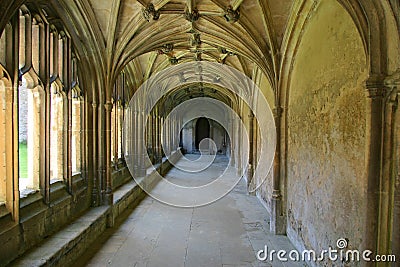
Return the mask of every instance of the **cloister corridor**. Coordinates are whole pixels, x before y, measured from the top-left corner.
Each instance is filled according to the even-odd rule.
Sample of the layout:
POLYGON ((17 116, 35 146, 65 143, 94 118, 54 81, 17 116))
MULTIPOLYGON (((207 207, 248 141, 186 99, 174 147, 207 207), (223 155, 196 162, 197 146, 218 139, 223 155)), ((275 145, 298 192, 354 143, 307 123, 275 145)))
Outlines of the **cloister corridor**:
POLYGON ((0 0, 0 267, 81 267, 88 266, 207 267, 274 266, 341 267, 400 267, 400 0, 0 0))
MULTIPOLYGON (((258 199, 254 196, 248 195, 245 180, 241 180, 233 190, 221 199, 215 202, 202 207, 190 208, 177 208, 159 202, 147 196, 137 207, 128 209, 125 213, 116 223, 114 228, 106 230, 103 236, 91 246, 83 256, 77 260, 74 266, 128 266, 137 267, 141 266, 154 267, 160 266, 171 267, 196 267, 271 266, 304 266, 299 262, 259 261, 256 257, 257 252, 267 246, 271 250, 283 250, 290 251, 295 249, 286 236, 272 235, 269 230, 269 215, 258 199)), ((228 164, 228 158, 224 156, 217 156, 213 164, 205 170, 194 174, 172 168, 165 177, 169 181, 185 185, 199 186, 210 182, 218 177, 228 164)), ((189 160, 194 160, 200 156, 188 154, 189 160)), ((203 162, 194 161, 192 169, 203 162)))

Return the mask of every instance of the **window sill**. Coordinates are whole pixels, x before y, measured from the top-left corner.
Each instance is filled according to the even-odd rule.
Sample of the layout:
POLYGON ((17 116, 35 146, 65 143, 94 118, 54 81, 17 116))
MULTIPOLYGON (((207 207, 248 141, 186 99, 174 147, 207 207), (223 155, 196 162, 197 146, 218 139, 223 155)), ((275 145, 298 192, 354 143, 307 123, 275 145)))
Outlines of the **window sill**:
POLYGON ((26 188, 24 189, 23 189, 19 191, 20 197, 20 199, 24 199, 30 197, 28 196, 33 195, 39 191, 35 189, 26 188))

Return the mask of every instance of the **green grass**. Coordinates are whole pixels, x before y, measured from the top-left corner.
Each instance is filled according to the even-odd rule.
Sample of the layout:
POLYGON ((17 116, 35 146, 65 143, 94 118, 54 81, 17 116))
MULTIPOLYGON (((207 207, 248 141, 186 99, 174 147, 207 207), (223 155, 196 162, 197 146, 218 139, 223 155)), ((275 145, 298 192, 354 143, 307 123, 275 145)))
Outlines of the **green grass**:
POLYGON ((28 162, 27 144, 25 143, 19 143, 19 177, 22 178, 28 178, 28 162))

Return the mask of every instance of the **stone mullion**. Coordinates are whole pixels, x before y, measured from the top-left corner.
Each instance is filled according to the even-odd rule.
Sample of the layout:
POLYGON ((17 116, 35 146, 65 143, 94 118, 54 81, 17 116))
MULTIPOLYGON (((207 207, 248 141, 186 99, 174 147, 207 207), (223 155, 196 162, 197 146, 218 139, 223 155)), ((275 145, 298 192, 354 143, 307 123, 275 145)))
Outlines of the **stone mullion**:
POLYGON ((40 131, 41 145, 40 154, 41 152, 40 161, 40 188, 42 196, 43 196, 46 204, 50 203, 50 128, 51 98, 50 75, 50 51, 49 47, 50 43, 50 37, 49 28, 47 24, 41 23, 39 25, 40 32, 39 33, 39 58, 41 59, 39 62, 39 76, 43 83, 44 87, 44 104, 41 108, 42 112, 42 116, 41 121, 43 121, 40 131))
POLYGON ((66 180, 69 193, 73 193, 72 169, 71 152, 71 142, 72 134, 71 129, 72 103, 71 80, 71 46, 70 41, 65 35, 63 38, 63 73, 65 93, 65 100, 63 106, 64 107, 63 114, 63 145, 63 171, 64 179, 66 180))
POLYGON ((6 127, 6 135, 10 138, 6 148, 7 164, 6 170, 7 174, 7 201, 6 203, 7 207, 12 213, 13 220, 17 223, 19 222, 19 179, 18 170, 19 166, 18 149, 18 97, 19 75, 19 13, 17 12, 11 19, 11 27, 6 27, 6 34, 7 38, 6 47, 6 68, 11 77, 12 83, 12 87, 6 90, 6 100, 7 104, 6 108, 7 112, 7 118, 6 123, 10 122, 10 127, 6 127))

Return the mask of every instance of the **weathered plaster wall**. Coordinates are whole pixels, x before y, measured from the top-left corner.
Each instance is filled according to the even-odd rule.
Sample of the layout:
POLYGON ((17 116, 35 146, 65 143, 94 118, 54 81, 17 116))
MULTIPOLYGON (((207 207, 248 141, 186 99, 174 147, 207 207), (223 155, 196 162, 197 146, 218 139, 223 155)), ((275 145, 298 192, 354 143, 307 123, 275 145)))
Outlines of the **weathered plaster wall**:
POLYGON ((348 238, 351 247, 356 248, 361 244, 365 217, 363 213, 366 194, 366 182, 364 173, 365 157, 366 105, 366 96, 363 83, 367 76, 366 58, 360 37, 350 17, 336 1, 325 0, 320 3, 307 24, 294 63, 289 94, 288 115, 287 199, 288 236, 299 249, 305 248, 319 250, 335 247, 337 238, 348 238))

